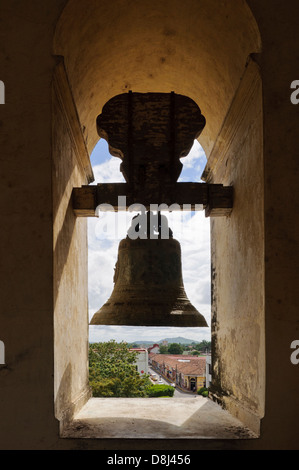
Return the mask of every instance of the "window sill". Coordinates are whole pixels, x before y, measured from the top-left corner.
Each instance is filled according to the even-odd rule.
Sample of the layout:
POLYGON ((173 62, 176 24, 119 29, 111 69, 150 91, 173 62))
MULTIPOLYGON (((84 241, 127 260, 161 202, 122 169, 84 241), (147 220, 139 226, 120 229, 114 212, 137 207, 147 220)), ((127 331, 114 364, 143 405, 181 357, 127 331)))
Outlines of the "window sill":
POLYGON ((132 439, 253 439, 258 437, 247 428, 239 421, 211 400, 197 395, 180 398, 91 398, 74 417, 72 421, 61 433, 61 438, 132 439))

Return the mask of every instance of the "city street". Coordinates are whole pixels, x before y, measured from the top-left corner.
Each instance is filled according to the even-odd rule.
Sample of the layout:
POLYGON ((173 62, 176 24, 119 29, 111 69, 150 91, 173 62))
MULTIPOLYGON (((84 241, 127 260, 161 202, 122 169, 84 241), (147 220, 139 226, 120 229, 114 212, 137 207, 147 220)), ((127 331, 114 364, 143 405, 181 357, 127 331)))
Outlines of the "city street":
MULTIPOLYGON (((171 382, 167 380, 150 366, 149 365, 148 370, 149 374, 156 374, 157 378, 156 384, 161 383, 168 385, 169 385, 173 382, 171 382), (159 382, 160 377, 162 382, 159 382)), ((177 387, 175 387, 174 397, 190 397, 191 394, 183 391, 181 390, 177 387)))

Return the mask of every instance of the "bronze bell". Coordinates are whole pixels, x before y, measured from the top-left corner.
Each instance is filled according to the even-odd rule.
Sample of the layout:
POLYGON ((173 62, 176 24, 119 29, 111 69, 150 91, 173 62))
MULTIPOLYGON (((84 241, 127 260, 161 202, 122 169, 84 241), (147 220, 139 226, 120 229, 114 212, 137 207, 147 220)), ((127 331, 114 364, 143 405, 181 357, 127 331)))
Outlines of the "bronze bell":
POLYGON ((90 323, 92 325, 121 325, 144 326, 193 327, 207 327, 206 319, 195 308, 190 302, 185 292, 182 276, 180 243, 171 237, 171 230, 169 238, 139 238, 133 239, 128 236, 119 243, 118 257, 115 269, 114 281, 115 285, 112 294, 109 299, 93 317, 90 323))

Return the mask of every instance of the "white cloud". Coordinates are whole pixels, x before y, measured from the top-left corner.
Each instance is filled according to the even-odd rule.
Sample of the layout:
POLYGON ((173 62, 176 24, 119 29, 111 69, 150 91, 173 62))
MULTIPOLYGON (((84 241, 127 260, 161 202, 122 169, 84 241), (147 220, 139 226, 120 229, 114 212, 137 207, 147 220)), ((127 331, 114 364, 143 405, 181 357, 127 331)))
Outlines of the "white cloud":
POLYGON ((183 165, 183 169, 179 179, 180 182, 189 181, 200 181, 204 169, 206 164, 206 158, 205 153, 203 149, 197 140, 195 140, 193 145, 189 153, 186 157, 180 158, 183 165))
POLYGON ((187 156, 182 158, 181 161, 183 164, 185 168, 192 168, 197 167, 199 163, 204 164, 205 164, 206 160, 206 156, 204 151, 203 149, 197 140, 195 140, 193 145, 188 155, 187 156))
POLYGON ((93 170, 95 179, 94 184, 101 183, 109 183, 126 182, 120 170, 121 159, 116 157, 112 157, 101 164, 94 165, 93 170))

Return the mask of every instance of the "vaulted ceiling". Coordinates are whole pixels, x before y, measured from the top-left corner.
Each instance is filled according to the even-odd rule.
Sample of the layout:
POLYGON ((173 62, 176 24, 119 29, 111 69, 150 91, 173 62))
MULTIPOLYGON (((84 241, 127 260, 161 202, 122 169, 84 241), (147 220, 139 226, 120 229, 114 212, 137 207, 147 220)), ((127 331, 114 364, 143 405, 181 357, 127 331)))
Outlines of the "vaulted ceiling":
POLYGON ((86 141, 88 151, 91 153, 99 138, 96 129, 96 118, 101 112, 103 105, 115 95, 131 90, 135 92, 174 92, 190 97, 197 103, 206 119, 207 124, 199 140, 208 157, 245 69, 248 56, 261 50, 260 35, 254 18, 244 0, 144 0, 140 2, 133 0, 90 0, 86 3, 81 0, 69 0, 57 26, 54 44, 54 54, 64 56, 65 64, 86 141))

